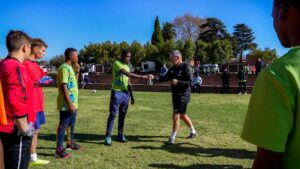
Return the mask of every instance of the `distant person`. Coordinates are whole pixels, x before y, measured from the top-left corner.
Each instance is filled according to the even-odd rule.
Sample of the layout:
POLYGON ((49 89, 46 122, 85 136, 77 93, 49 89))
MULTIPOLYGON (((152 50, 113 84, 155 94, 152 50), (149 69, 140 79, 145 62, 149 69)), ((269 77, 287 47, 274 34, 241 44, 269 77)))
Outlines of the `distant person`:
POLYGON ((255 73, 257 77, 260 72, 262 68, 262 63, 261 58, 258 58, 257 63, 256 61, 255 68, 256 72, 255 73))
POLYGON ((247 115, 245 121, 241 137, 247 141, 257 146, 257 151, 255 159, 253 163, 253 169, 300 169, 300 111, 299 107, 300 99, 299 95, 300 91, 299 79, 300 75, 300 30, 300 1, 296 0, 274 0, 272 16, 275 30, 282 45, 287 48, 291 48, 286 54, 276 60, 270 65, 262 71, 257 80, 249 102, 247 115))
POLYGON ((85 73, 84 75, 82 87, 81 89, 84 89, 85 86, 90 83, 89 74, 90 73, 85 73))
POLYGON ((193 91, 196 93, 200 93, 201 89, 202 81, 202 79, 198 73, 195 73, 194 77, 193 78, 193 85, 194 83, 193 88, 194 86, 193 91))
POLYGON ((124 125, 128 107, 129 103, 129 99, 131 99, 131 104, 134 104, 133 94, 132 93, 132 88, 130 82, 130 78, 135 78, 149 80, 153 79, 153 75, 139 75, 132 73, 130 73, 128 64, 130 63, 131 56, 131 52, 125 48, 121 53, 121 58, 120 58, 113 62, 112 75, 113 75, 112 86, 110 101, 109 112, 109 116, 107 122, 106 134, 105 139, 105 145, 110 146, 112 145, 112 141, 111 137, 115 118, 119 114, 118 124, 118 128, 117 141, 124 143, 128 141, 125 137, 124 132, 124 125))
POLYGON ((240 66, 240 70, 239 70, 237 75, 239 83, 239 95, 242 94, 242 88, 243 86, 243 90, 244 94, 247 94, 246 89, 246 72, 244 66, 240 66))
POLYGON ((230 85, 230 74, 228 70, 226 69, 228 68, 223 68, 222 71, 221 78, 223 86, 222 93, 226 93, 225 92, 229 93, 230 85))
POLYGON ((166 65, 164 63, 160 70, 160 76, 163 76, 167 73, 168 69, 166 65))
POLYGON ((183 62, 181 53, 177 50, 173 50, 170 55, 170 59, 173 65, 169 70, 165 76, 158 77, 154 78, 159 82, 171 81, 172 92, 173 112, 173 125, 171 134, 167 143, 171 145, 175 144, 175 140, 180 124, 180 119, 182 119, 189 128, 190 130, 190 135, 185 138, 187 139, 191 139, 197 136, 198 135, 189 117, 186 113, 187 106, 190 100, 191 87, 193 84, 193 78, 192 71, 189 65, 188 64, 183 62))
POLYGON ((58 85, 57 108, 60 111, 59 116, 59 124, 57 130, 57 142, 55 154, 55 157, 65 159, 70 157, 71 155, 65 151, 65 149, 63 145, 64 141, 65 134, 68 126, 70 126, 70 132, 71 142, 67 144, 67 149, 75 150, 79 150, 83 147, 74 142, 74 132, 75 126, 78 107, 78 88, 77 79, 73 70, 72 65, 78 63, 78 54, 76 49, 72 48, 67 48, 65 51, 65 62, 60 66, 58 70, 57 81, 58 85))

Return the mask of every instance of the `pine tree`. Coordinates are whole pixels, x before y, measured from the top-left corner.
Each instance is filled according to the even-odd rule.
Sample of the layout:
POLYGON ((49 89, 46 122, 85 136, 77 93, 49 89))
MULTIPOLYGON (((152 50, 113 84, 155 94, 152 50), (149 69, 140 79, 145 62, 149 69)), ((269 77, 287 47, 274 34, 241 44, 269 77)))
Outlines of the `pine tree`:
POLYGON ((167 22, 163 24, 163 28, 162 33, 164 41, 165 42, 167 42, 169 40, 174 40, 176 36, 176 31, 175 33, 174 25, 170 23, 167 22))
POLYGON ((153 34, 152 33, 151 43, 156 46, 161 44, 163 43, 163 39, 162 32, 160 26, 160 24, 158 16, 157 15, 155 22, 153 34))
POLYGON ((205 42, 212 43, 216 40, 221 40, 230 39, 230 35, 227 31, 225 26, 223 22, 216 18, 207 18, 205 23, 201 25, 200 24, 200 29, 202 30, 199 35, 198 40, 201 40, 205 42))
POLYGON ((244 51, 248 50, 252 48, 256 48, 258 46, 254 43, 253 42, 255 38, 253 34, 255 33, 246 25, 244 24, 238 24, 234 26, 233 38, 232 36, 232 38, 234 45, 232 45, 234 48, 234 53, 238 58, 239 56, 240 60, 242 59, 244 51))

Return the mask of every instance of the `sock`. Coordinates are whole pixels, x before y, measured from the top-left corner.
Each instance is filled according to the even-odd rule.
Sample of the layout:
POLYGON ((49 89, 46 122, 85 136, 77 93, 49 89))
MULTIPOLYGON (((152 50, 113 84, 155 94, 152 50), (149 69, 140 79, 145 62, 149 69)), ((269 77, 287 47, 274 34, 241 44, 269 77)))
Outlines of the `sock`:
POLYGON ((190 131, 193 135, 194 133, 195 135, 196 131, 194 127, 193 125, 190 129, 190 131))
POLYGON ((31 161, 37 161, 37 154, 36 153, 34 154, 29 155, 31 156, 31 161))
POLYGON ((172 132, 170 137, 175 139, 177 132, 172 132))

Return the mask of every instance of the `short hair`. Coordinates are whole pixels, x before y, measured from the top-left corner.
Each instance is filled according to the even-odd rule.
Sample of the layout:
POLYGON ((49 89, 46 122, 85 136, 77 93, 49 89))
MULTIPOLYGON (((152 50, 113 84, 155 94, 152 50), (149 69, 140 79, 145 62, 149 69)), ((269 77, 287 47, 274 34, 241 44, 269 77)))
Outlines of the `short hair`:
POLYGON ((274 0, 274 1, 276 5, 283 4, 289 4, 294 6, 298 9, 300 10, 300 1, 298 0, 274 0))
POLYGON ((34 38, 36 39, 32 39, 31 48, 32 49, 36 47, 40 47, 44 46, 46 49, 48 46, 43 40, 39 38, 34 38))
POLYGON ((67 48, 65 51, 64 56, 65 54, 65 61, 67 61, 71 59, 71 56, 72 52, 76 52, 78 51, 74 48, 67 48))
POLYGON ((6 39, 6 46, 8 51, 10 52, 17 51, 24 45, 29 44, 30 46, 32 38, 24 32, 17 30, 12 30, 7 34, 6 39))
POLYGON ((170 55, 173 56, 182 57, 182 55, 180 51, 179 50, 175 50, 171 52, 170 55))
POLYGON ((128 53, 131 53, 129 49, 123 49, 121 52, 121 58, 122 58, 126 57, 128 53))

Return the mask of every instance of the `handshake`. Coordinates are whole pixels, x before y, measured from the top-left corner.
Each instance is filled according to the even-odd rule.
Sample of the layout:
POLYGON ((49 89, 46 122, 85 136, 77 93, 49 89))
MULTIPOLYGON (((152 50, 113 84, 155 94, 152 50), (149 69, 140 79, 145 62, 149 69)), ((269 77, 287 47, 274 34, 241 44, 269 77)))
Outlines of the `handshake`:
POLYGON ((147 84, 149 85, 153 85, 153 79, 156 77, 154 75, 150 74, 147 75, 147 81, 148 79, 147 84))

